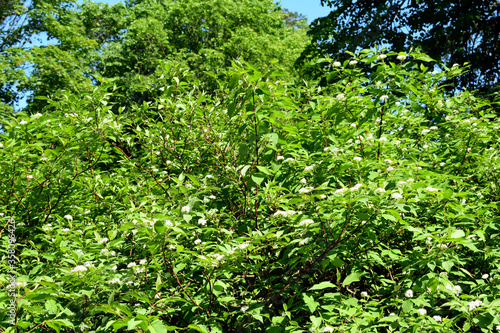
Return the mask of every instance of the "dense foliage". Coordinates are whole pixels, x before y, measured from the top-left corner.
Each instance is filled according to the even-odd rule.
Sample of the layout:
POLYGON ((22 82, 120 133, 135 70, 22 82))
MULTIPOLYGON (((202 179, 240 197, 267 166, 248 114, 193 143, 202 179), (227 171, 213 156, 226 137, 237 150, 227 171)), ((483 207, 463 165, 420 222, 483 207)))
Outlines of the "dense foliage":
MULTIPOLYGON (((442 84, 464 72, 460 65, 438 72, 428 56, 417 54, 380 54, 366 50, 341 63, 328 59, 319 60, 333 67, 325 89, 312 82, 292 82, 277 64, 253 66, 234 62, 227 77, 218 80, 216 93, 203 91, 196 72, 174 62, 167 62, 162 71, 152 74, 160 95, 149 101, 120 106, 111 80, 102 79, 102 84, 84 95, 68 91, 60 98, 48 99, 43 113, 19 113, 1 122, 6 131, 0 137, 0 204, 2 232, 2 256, 6 257, 9 240, 5 231, 10 219, 15 219, 17 264, 17 331, 26 332, 58 331, 217 332, 398 332, 491 332, 499 327, 500 290, 499 213, 499 124, 490 104, 468 92, 448 96, 442 84)), ((6 312, 0 312, 0 328, 7 333, 16 330, 7 324, 6 312)), ((0 281, 8 285, 7 263, 2 259, 0 281)), ((7 287, 0 291, 0 309, 8 307, 7 287)))
POLYGON ((316 19, 311 25, 309 33, 312 38, 312 42, 302 55, 302 61, 316 55, 322 56, 326 54, 346 60, 344 51, 356 52, 363 48, 370 48, 381 45, 394 50, 406 50, 417 47, 430 56, 441 61, 449 67, 456 63, 461 65, 470 64, 470 71, 461 76, 455 84, 456 87, 480 90, 482 94, 489 93, 499 83, 500 61, 500 2, 487 0, 472 1, 454 0, 433 0, 411 1, 405 0, 387 1, 321 0, 322 5, 328 6, 333 9, 328 16, 316 19))
MULTIPOLYGON (((284 11, 269 0, 188 0, 184 1, 158 0, 129 1, 111 6, 87 1, 79 6, 71 1, 42 0, 35 2, 36 8, 28 11, 29 5, 18 6, 23 14, 19 17, 30 22, 24 26, 17 24, 21 32, 13 38, 14 42, 0 49, 0 70, 6 74, 0 81, 2 109, 11 111, 13 105, 23 97, 29 96, 26 111, 31 114, 38 113, 46 103, 33 97, 56 95, 65 89, 82 94, 89 91, 105 79, 113 79, 118 86, 121 97, 115 96, 123 106, 129 106, 133 103, 152 102, 159 94, 154 81, 171 62, 179 63, 196 72, 203 89, 210 92, 217 88, 214 76, 223 75, 226 67, 231 65, 231 61, 238 59, 260 65, 277 58, 290 73, 292 65, 307 43, 304 21, 284 11), (19 41, 31 39, 32 35, 26 27, 36 27, 36 33, 44 32, 52 42, 48 45, 37 46, 19 41), (212 76, 205 72, 213 72, 212 76)), ((18 16, 5 15, 9 18, 18 16)))

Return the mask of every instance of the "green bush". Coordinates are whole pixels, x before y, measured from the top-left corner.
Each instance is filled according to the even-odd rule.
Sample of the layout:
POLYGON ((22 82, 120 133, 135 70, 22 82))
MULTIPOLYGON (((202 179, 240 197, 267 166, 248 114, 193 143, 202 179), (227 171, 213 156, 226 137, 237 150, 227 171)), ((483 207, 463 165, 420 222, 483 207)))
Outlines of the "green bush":
MULTIPOLYGON (((493 332, 500 324, 498 313, 500 307, 498 123, 492 105, 468 92, 447 95, 441 83, 463 73, 459 66, 437 72, 431 71, 433 64, 426 55, 389 53, 385 56, 366 50, 342 64, 323 58, 337 69, 323 89, 313 82, 291 82, 281 75, 277 63, 261 68, 234 63, 228 80, 219 81, 220 92, 208 95, 199 89, 194 75, 171 67, 156 82, 164 94, 155 101, 125 109, 113 103, 112 86, 100 86, 87 96, 69 94, 51 102, 44 112, 30 117, 22 113, 2 124, 0 156, 0 203, 2 231, 2 272, 7 271, 8 221, 14 218, 16 226, 17 331, 152 332, 182 331, 191 332, 397 332, 493 332), (362 71, 356 61, 371 72, 362 71)), ((0 316, 2 331, 14 332, 5 311, 0 316)), ((10 300, 6 289, 0 292, 0 308, 6 308, 10 300)), ((7 287, 10 276, 3 272, 0 279, 7 287)))

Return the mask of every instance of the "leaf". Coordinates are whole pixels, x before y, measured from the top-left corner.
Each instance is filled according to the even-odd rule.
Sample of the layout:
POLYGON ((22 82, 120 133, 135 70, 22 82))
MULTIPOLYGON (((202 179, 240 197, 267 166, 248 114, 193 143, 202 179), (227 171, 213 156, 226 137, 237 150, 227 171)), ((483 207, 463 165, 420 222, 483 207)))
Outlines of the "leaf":
POLYGON ((244 161, 248 155, 249 151, 248 145, 246 144, 240 144, 239 149, 239 161, 244 161))
POLYGON ((446 189, 443 193, 443 197, 446 199, 451 198, 453 195, 453 190, 449 189, 446 189))
POLYGON ((253 173, 251 177, 252 179, 256 184, 261 185, 262 181, 266 178, 265 177, 263 174, 259 173, 255 173, 254 175, 253 173))
POLYGON ((351 284, 351 283, 360 281, 360 279, 362 275, 362 273, 357 272, 353 272, 355 273, 352 273, 346 277, 342 284, 342 286, 345 286, 351 284))
POLYGON ((451 261, 444 261, 442 264, 443 270, 444 268, 446 272, 450 272, 451 269, 454 265, 455 264, 451 261))
POLYGON ((188 328, 191 328, 199 332, 206 333, 208 333, 208 331, 206 327, 207 326, 201 325, 197 325, 192 324, 188 325, 188 328))
POLYGON ((313 297, 306 294, 303 294, 303 297, 304 301, 310 312, 311 313, 313 313, 319 305, 319 303, 315 301, 313 297))
POLYGON ((233 103, 230 103, 228 107, 228 111, 227 113, 230 118, 233 116, 236 109, 236 103, 232 102, 233 103))
POLYGON ((410 300, 404 300, 402 303, 402 308, 403 312, 408 313, 413 309, 413 302, 410 300))
POLYGON ((465 232, 459 229, 457 230, 455 230, 450 236, 450 238, 455 239, 464 238, 465 236, 465 232))
POLYGON ((336 285, 330 282, 322 282, 318 284, 316 284, 309 289, 310 290, 321 290, 323 289, 336 287, 336 285))

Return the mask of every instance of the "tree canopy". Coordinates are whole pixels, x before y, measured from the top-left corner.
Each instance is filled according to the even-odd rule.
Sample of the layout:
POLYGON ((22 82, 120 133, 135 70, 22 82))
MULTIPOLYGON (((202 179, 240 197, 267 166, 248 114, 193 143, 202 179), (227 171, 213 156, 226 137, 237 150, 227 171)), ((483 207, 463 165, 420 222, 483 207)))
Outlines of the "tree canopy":
MULTIPOLYGON (((12 74, 6 77, 2 87, 4 95, 12 97, 2 99, 6 105, 12 105, 19 96, 14 92, 30 93, 34 96, 47 96, 62 90, 82 91, 100 82, 102 78, 114 79, 122 90, 122 94, 127 101, 150 101, 159 94, 151 89, 145 92, 135 90, 136 85, 147 79, 167 62, 172 61, 186 64, 189 68, 205 78, 201 81, 207 89, 214 89, 212 76, 204 74, 208 72, 219 74, 236 59, 247 61, 257 65, 276 59, 286 68, 290 68, 307 42, 304 26, 299 19, 293 26, 285 23, 285 13, 270 0, 253 0, 237 1, 233 0, 215 1, 211 0, 167 1, 146 0, 121 3, 112 6, 88 1, 79 6, 53 6, 49 3, 43 4, 43 25, 37 27, 37 32, 44 32, 55 41, 53 45, 35 47, 20 44, 20 37, 8 47, 2 49, 1 57, 4 70, 12 74), (23 70, 21 64, 31 68, 23 70)), ((39 16, 38 11, 28 11, 23 16, 30 22, 39 16)), ((43 106, 43 102, 31 100, 28 106, 35 110, 43 106)))
POLYGON ((342 59, 349 57, 344 51, 353 52, 372 47, 376 45, 393 50, 408 51, 412 48, 417 48, 449 67, 456 63, 461 65, 470 64, 470 70, 459 78, 456 86, 461 88, 476 89, 484 93, 488 92, 499 83, 500 63, 500 5, 499 1, 482 0, 478 1, 432 0, 413 1, 403 0, 356 1, 350 0, 322 0, 321 4, 333 8, 329 15, 312 21, 309 33, 313 40, 302 55, 301 63, 311 57, 328 55, 342 59))

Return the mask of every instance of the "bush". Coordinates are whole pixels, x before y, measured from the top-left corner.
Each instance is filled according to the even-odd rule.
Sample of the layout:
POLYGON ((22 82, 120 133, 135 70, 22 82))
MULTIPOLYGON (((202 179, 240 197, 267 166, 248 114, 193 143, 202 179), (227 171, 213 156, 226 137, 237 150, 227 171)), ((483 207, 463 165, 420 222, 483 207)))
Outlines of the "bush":
MULTIPOLYGON (((169 331, 208 332, 331 332, 335 331, 492 332, 499 324, 499 242, 498 123, 491 105, 468 92, 448 96, 441 83, 462 73, 460 66, 432 72, 426 55, 388 53, 385 57, 367 49, 343 64, 324 59, 337 69, 324 89, 312 82, 292 83, 281 75, 276 63, 264 68, 234 64, 228 80, 219 82, 220 92, 208 95, 198 89, 197 80, 186 71, 165 72, 162 98, 126 109, 108 102, 113 99, 110 86, 97 87, 88 97, 71 94, 52 102, 42 115, 21 115, 2 123, 0 203, 2 225, 16 223, 17 329, 36 333, 48 328, 60 332, 107 332, 112 331, 165 332, 169 331), (371 68, 367 74, 356 62, 371 68)), ((10 237, 2 230, 2 255, 7 258, 10 237)), ((0 305, 5 309, 10 301, 7 290, 0 293, 0 305)), ((8 332, 15 331, 4 313, 1 326, 8 332)), ((8 286, 10 275, 0 274, 1 283, 8 286)), ((6 259, 1 262, 3 273, 9 269, 6 259)))

